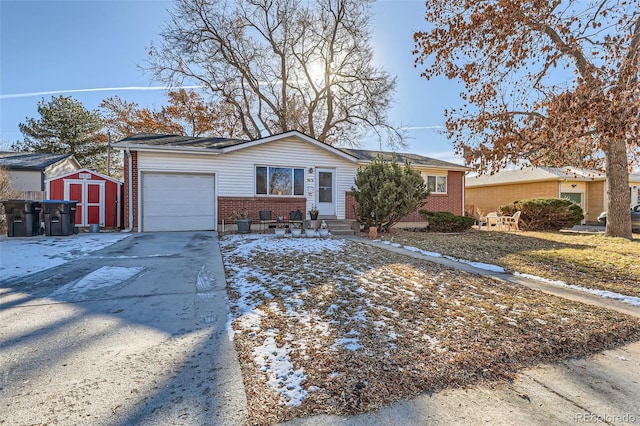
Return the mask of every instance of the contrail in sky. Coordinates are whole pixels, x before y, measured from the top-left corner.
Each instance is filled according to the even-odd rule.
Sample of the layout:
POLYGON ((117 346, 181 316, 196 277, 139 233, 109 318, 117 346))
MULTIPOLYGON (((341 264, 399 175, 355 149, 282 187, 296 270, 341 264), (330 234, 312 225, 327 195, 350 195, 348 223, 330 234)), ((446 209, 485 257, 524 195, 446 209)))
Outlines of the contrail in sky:
POLYGON ((404 127, 401 129, 406 130, 415 130, 434 129, 441 129, 445 128, 445 126, 439 125, 433 125, 431 126, 410 126, 404 127))
POLYGON ((76 89, 34 92, 11 94, 4 94, 0 95, 0 99, 22 98, 29 97, 60 94, 67 93, 80 93, 89 92, 112 91, 146 91, 165 90, 182 88, 183 89, 192 89, 201 88, 202 86, 193 85, 195 86, 181 86, 177 87, 159 86, 133 86, 123 87, 101 88, 76 89))

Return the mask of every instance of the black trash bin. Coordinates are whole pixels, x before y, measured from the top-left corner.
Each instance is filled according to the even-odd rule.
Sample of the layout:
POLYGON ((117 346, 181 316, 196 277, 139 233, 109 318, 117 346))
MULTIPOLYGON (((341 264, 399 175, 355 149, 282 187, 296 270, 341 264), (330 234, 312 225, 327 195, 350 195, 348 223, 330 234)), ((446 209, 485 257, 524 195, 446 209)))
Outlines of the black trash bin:
POLYGON ((39 235, 40 225, 40 221, 41 203, 30 200, 8 200, 3 202, 7 224, 7 233, 8 237, 29 237, 39 235))
POLYGON ((72 235, 75 231, 75 218, 77 206, 77 201, 59 200, 47 200, 42 202, 42 214, 45 225, 45 234, 48 236, 65 236, 72 235))

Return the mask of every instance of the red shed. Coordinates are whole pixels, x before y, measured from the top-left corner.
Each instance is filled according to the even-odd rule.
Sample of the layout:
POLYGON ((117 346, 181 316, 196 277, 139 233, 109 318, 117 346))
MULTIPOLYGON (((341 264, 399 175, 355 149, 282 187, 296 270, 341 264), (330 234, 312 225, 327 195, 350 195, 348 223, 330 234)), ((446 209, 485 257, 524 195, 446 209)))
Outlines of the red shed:
POLYGON ((51 200, 64 200, 77 201, 76 220, 76 226, 88 226, 92 224, 98 224, 103 227, 121 227, 121 204, 122 182, 108 176, 86 169, 82 169, 46 180, 47 198, 51 200))

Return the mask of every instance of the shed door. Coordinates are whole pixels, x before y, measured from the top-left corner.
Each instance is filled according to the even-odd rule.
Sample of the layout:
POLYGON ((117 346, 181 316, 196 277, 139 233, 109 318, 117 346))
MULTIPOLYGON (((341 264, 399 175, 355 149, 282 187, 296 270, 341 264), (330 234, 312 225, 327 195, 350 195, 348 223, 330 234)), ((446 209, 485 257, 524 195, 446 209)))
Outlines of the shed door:
POLYGON ((141 231, 181 231, 212 230, 216 229, 215 175, 211 174, 191 174, 142 172, 142 215, 141 231))
POLYGON ((91 224, 98 224, 105 227, 105 214, 104 210, 105 202, 105 181, 97 180, 64 179, 64 199, 67 200, 77 201, 76 220, 75 222, 77 226, 87 226, 91 224))

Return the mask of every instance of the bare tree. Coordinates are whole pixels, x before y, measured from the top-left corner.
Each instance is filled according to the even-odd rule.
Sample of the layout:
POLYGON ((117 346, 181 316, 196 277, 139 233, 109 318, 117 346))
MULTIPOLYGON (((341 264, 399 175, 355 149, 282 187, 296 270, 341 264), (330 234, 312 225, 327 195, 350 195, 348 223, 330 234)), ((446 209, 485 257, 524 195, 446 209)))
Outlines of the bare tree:
POLYGON ((423 75, 428 78, 439 75, 462 81, 467 89, 461 95, 465 106, 447 111, 447 127, 458 153, 482 172, 491 172, 524 159, 534 164, 581 165, 606 169, 609 196, 607 235, 631 238, 630 201, 628 177, 631 166, 640 153, 639 126, 640 87, 638 82, 640 49, 640 5, 638 0, 587 1, 577 0, 470 1, 458 0, 434 0, 426 3, 426 20, 431 25, 429 30, 415 34, 417 65, 426 65, 423 75))
POLYGON ((386 71, 373 65, 373 53, 369 43, 370 35, 369 16, 371 0, 319 0, 315 1, 291 0, 177 0, 169 23, 162 33, 162 44, 150 48, 148 69, 156 79, 172 85, 180 85, 187 81, 201 86, 215 98, 229 105, 238 119, 245 137, 253 139, 290 130, 298 130, 329 144, 337 142, 357 145, 365 132, 373 130, 391 146, 403 143, 403 133, 389 124, 387 115, 397 83, 386 71))

